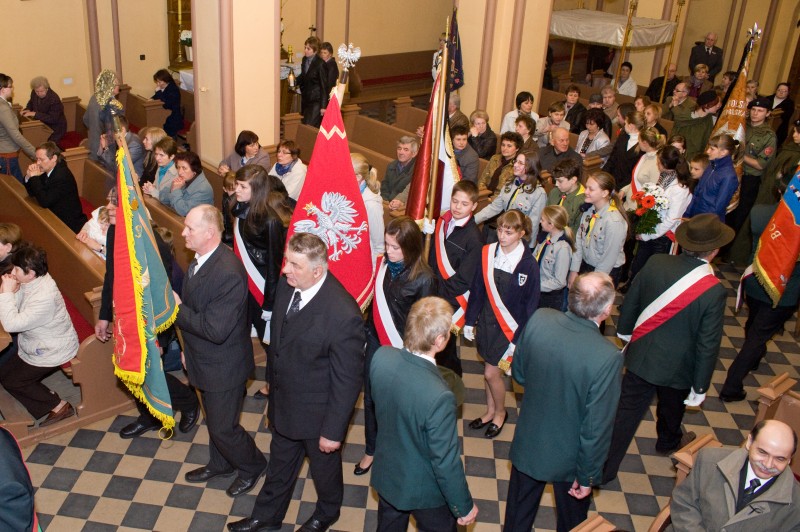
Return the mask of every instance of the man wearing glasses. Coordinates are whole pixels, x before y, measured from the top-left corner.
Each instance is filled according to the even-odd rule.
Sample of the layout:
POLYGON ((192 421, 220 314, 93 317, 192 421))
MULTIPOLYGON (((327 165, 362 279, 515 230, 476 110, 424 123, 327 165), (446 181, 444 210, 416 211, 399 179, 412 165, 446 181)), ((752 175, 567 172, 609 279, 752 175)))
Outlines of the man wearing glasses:
POLYGON ((696 101, 688 96, 689 92, 687 84, 682 82, 677 85, 673 91, 673 96, 666 101, 667 109, 663 115, 663 118, 675 121, 690 119, 692 113, 696 108, 696 101))

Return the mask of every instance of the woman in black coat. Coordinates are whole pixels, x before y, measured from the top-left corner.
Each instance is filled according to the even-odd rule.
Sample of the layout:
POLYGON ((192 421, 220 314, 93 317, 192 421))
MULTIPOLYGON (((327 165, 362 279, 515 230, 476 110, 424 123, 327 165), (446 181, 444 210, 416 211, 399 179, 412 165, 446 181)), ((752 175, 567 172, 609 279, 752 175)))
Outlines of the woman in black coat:
POLYGON ((625 116, 624 130, 619 133, 610 156, 602 169, 613 176, 617 191, 631 182, 633 171, 643 152, 639 149, 638 140, 640 130, 644 128, 645 122, 644 113, 636 111, 632 111, 625 116))
POLYGON ((156 84, 156 91, 151 99, 163 101, 163 108, 171 111, 164 124, 163 128, 167 135, 174 138, 183 127, 183 117, 181 109, 181 98, 180 91, 169 71, 165 69, 161 69, 154 74, 153 79, 156 84))

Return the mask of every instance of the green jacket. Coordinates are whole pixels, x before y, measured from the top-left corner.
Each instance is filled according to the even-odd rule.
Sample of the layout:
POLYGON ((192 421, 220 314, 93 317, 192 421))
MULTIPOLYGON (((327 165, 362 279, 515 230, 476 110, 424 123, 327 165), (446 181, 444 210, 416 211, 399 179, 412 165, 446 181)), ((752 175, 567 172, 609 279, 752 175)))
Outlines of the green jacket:
MULTIPOLYGON (((581 215, 580 206, 585 203, 584 185, 579 185, 579 188, 573 193, 568 194, 564 199, 562 206, 567 210, 569 222, 568 224, 573 232, 573 239, 577 234, 581 220, 581 215)), ((555 186, 549 193, 547 201, 547 205, 558 205, 561 200, 561 191, 555 186)))
POLYGON ((543 308, 536 311, 522 332, 512 362, 512 376, 525 389, 510 454, 511 463, 520 471, 538 480, 570 482, 577 479, 581 486, 598 485, 610 445, 613 425, 621 388, 622 357, 616 345, 604 338, 595 323, 568 312, 564 313, 551 309, 543 308))
POLYGON ((456 517, 466 516, 472 509, 473 501, 469 492, 462 462, 457 430, 456 400, 435 365, 406 351, 390 347, 382 347, 375 353, 370 366, 370 383, 379 427, 374 464, 370 483, 382 497, 397 509, 405 511, 440 507, 446 503, 456 517))
MULTIPOLYGON (((705 393, 708 389, 713 371, 718 357, 723 329, 723 320, 727 290, 718 282, 666 322, 644 336, 630 343, 625 350, 627 369, 652 384, 683 390, 693 388, 698 393, 705 393)), ((639 316, 649 304, 690 271, 702 264, 701 260, 683 254, 676 256, 664 254, 657 254, 652 256, 635 278, 621 307, 617 331, 619 335, 630 335, 639 316)))
POLYGON ((704 153, 709 139, 714 126, 714 117, 710 114, 703 117, 685 119, 676 121, 672 130, 671 135, 682 135, 686 140, 686 149, 685 158, 688 162, 694 156, 698 154, 704 153))
POLYGON ((776 133, 765 123, 759 126, 752 126, 748 124, 746 128, 746 154, 758 160, 762 168, 758 169, 745 165, 743 168, 745 174, 753 176, 761 176, 765 171, 769 162, 775 155, 777 144, 776 133))

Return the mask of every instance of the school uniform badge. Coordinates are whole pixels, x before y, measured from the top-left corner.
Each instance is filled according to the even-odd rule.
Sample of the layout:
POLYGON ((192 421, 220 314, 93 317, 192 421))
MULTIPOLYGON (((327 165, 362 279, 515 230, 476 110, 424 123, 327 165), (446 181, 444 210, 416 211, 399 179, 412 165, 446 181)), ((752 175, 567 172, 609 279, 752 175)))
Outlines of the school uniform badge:
POLYGON ((519 275, 518 273, 518 284, 520 287, 525 285, 526 282, 528 278, 528 276, 529 275, 520 273, 519 275))

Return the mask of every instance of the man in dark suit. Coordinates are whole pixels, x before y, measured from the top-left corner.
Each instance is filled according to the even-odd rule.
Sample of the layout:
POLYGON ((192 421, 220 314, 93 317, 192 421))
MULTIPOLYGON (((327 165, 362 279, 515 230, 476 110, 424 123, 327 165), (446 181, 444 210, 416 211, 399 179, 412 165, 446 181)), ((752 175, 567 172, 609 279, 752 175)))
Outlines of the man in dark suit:
POLYGON ((191 209, 185 219, 185 227, 182 234, 186 241, 186 247, 197 254, 190 265, 183 284, 182 297, 175 296, 180 306, 176 323, 182 332, 185 361, 190 383, 199 390, 204 408, 209 437, 209 463, 185 474, 186 482, 201 483, 218 476, 238 475, 226 492, 232 498, 250 491, 266 469, 266 460, 250 436, 239 423, 246 382, 254 367, 247 299, 248 295, 247 275, 241 262, 228 247, 220 244, 223 225, 221 214, 214 206, 202 205, 191 209))
POLYGON ((272 436, 267 479, 256 500, 252 517, 228 524, 228 529, 235 532, 271 530, 279 530, 291 500, 293 488, 304 459, 308 457, 318 499, 314 513, 299 530, 303 532, 324 532, 338 519, 343 501, 343 479, 340 449, 362 384, 365 337, 362 315, 354 299, 327 269, 328 248, 321 239, 309 233, 294 233, 287 245, 283 274, 276 291, 271 327, 271 342, 268 348, 267 379, 270 385, 268 415, 272 436))
POLYGON ((28 194, 36 198, 40 206, 49 209, 75 233, 79 232, 88 218, 83 212, 76 181, 55 143, 47 141, 36 148, 36 162, 28 166, 24 179, 24 184, 28 194))
POLYGON ((721 248, 733 239, 735 231, 722 223, 715 214, 699 214, 682 223, 676 231, 676 238, 683 251, 681 255, 653 255, 636 276, 621 308, 617 331, 620 338, 629 342, 625 349, 627 370, 622 383, 622 391, 613 431, 611 447, 603 475, 603 484, 614 479, 642 418, 649 409, 654 395, 658 395, 655 451, 666 455, 687 444, 696 437, 693 432, 682 434, 681 423, 686 406, 699 406, 704 401, 719 354, 727 292, 717 279, 710 264, 721 248))
POLYGON ((36 532, 40 530, 34 507, 34 489, 19 447, 13 435, 4 428, 0 426, 0 528, 7 531, 36 532))
POLYGON ((777 420, 766 420, 758 423, 749 435, 744 448, 709 448, 700 450, 695 459, 694 466, 685 481, 675 488, 670 506, 671 521, 675 531, 714 530, 739 531, 800 530, 800 489, 789 466, 797 447, 797 436, 789 425, 777 420))
POLYGON ((374 466, 370 484, 379 492, 377 531, 398 531, 407 529, 409 517, 413 515, 420 530, 456 531, 456 523, 465 527, 475 520, 478 510, 470 495, 459 450, 455 397, 437 369, 435 357, 448 343, 452 318, 452 308, 448 302, 438 297, 425 297, 412 306, 406 321, 404 348, 382 347, 375 353, 370 366, 370 379, 379 427, 374 466))
POLYGON ((526 389, 510 453, 512 466, 505 518, 506 531, 531 530, 545 485, 552 481, 556 502, 558 532, 570 530, 586 519, 591 500, 592 487, 598 484, 610 441, 610 431, 619 396, 622 357, 616 345, 604 338, 598 327, 611 313, 616 291, 608 274, 592 272, 578 277, 569 292, 569 310, 566 314, 552 309, 539 309, 528 322, 519 340, 512 364, 512 377, 526 389))
POLYGON ((304 43, 304 56, 301 67, 301 73, 296 80, 301 92, 301 111, 303 115, 302 123, 316 127, 320 126, 322 118, 321 110, 327 107, 328 95, 326 88, 327 73, 325 67, 325 63, 318 54, 321 42, 315 37, 309 37, 304 43))
POLYGON ((694 47, 691 50, 689 62, 689 71, 694 72, 696 64, 704 64, 708 66, 709 80, 713 83, 715 76, 722 71, 723 63, 723 50, 715 45, 717 38, 717 33, 709 32, 705 37, 704 42, 696 42, 694 47))
POLYGON ((663 103, 672 93, 677 84, 681 82, 680 78, 676 76, 677 70, 677 64, 671 63, 665 69, 666 76, 658 76, 652 80, 646 92, 646 96, 654 103, 663 103), (664 89, 663 98, 661 98, 662 90, 664 86, 664 80, 666 78, 666 86, 664 89))

